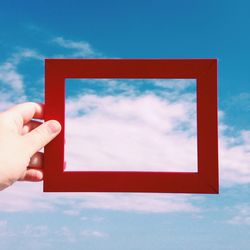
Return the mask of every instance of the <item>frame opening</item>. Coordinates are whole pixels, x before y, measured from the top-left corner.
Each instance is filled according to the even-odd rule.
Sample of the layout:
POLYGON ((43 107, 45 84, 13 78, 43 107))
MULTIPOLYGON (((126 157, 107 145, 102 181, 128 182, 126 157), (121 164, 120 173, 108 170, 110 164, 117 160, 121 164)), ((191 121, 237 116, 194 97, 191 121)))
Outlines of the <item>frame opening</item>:
POLYGON ((151 171, 174 172, 198 172, 197 165, 197 150, 196 79, 65 79, 66 92, 65 143, 65 171, 151 171))

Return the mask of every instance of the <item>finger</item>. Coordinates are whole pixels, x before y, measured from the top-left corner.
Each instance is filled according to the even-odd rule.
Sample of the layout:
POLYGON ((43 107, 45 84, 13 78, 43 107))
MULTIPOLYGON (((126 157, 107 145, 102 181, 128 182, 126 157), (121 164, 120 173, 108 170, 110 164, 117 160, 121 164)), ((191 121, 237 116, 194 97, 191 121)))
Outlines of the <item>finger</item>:
POLYGON ((42 169, 43 165, 43 158, 44 154, 41 152, 36 152, 31 158, 29 164, 27 168, 29 169, 30 168, 38 168, 42 169))
POLYGON ((40 169, 27 169, 24 174, 19 180, 20 181, 28 181, 35 182, 42 181, 43 179, 43 171, 40 169))
POLYGON ((20 134, 24 135, 28 133, 42 124, 42 122, 32 120, 28 122, 28 123, 24 125, 22 129, 22 133, 20 134))
POLYGON ((43 179, 43 169, 42 171, 43 163, 43 153, 39 152, 36 152, 31 158, 28 166, 27 169, 19 179, 21 181, 39 181, 43 179))
POLYGON ((46 145, 59 134, 61 130, 61 126, 59 122, 54 120, 51 120, 44 123, 27 134, 22 137, 23 141, 24 141, 24 145, 28 151, 31 157, 33 155, 42 148, 46 145))
POLYGON ((17 124, 19 128, 21 127, 28 122, 33 118, 39 119, 43 119, 44 113, 44 105, 40 103, 28 102, 20 104, 19 104, 13 107, 6 112, 7 114, 8 115, 12 117, 19 124, 17 124))

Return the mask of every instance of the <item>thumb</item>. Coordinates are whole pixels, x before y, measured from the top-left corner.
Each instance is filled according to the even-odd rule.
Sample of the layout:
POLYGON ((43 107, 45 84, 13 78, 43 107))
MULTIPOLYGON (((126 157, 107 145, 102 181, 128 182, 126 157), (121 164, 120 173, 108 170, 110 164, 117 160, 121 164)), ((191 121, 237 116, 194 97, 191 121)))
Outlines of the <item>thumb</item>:
POLYGON ((34 154, 46 145, 59 134, 61 130, 61 126, 59 122, 54 120, 51 120, 44 123, 27 134, 23 136, 24 143, 30 154, 31 157, 34 154))

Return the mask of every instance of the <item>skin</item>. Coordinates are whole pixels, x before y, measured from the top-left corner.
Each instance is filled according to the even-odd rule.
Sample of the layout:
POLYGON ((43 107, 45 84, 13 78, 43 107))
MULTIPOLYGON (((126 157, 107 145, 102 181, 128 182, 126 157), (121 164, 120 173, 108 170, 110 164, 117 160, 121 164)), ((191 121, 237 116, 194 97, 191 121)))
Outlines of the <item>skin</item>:
POLYGON ((28 181, 35 182, 43 180, 43 153, 38 151, 46 145, 60 133, 61 129, 60 123, 54 120, 47 121, 43 123, 31 119, 43 119, 44 115, 44 105, 42 104, 27 102, 15 106, 4 112, 0 113, 0 191, 10 186, 17 181, 28 181))

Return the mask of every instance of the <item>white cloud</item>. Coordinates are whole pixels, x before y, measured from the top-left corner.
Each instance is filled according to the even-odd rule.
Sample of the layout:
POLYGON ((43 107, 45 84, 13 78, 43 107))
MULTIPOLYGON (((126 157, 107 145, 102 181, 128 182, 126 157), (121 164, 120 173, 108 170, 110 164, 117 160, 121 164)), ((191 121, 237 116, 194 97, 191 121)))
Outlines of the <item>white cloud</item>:
POLYGON ((10 92, 6 93, 5 92, 1 92, 0 95, 0 112, 3 111, 4 111, 11 107, 16 103, 26 102, 26 97, 22 95, 18 96, 19 95, 15 95, 15 92, 11 93, 10 92))
POLYGON ((79 209, 67 209, 62 212, 65 214, 71 216, 78 216, 80 213, 79 209))
POLYGON ((16 71, 16 67, 13 64, 9 62, 6 62, 1 65, 0 66, 0 81, 4 84, 9 86, 15 91, 23 93, 23 76, 16 71))
POLYGON ((65 225, 58 227, 52 226, 54 227, 48 227, 48 225, 30 224, 16 226, 15 224, 11 225, 5 220, 1 220, 0 223, 0 236, 1 242, 5 250, 6 246, 13 244, 12 243, 11 238, 21 236, 20 244, 24 248, 31 249, 35 248, 36 249, 44 249, 48 247, 51 247, 53 242, 57 242, 72 243, 80 242, 86 238, 103 238, 108 236, 108 234, 104 232, 97 229, 83 229, 80 225, 80 228, 70 227, 65 225))
POLYGON ((23 229, 22 230, 21 234, 25 236, 25 237, 34 238, 43 238, 49 235, 49 230, 47 225, 25 225, 23 229))
POLYGON ((174 195, 158 194, 140 194, 136 193, 126 194, 92 194, 86 195, 84 200, 77 205, 81 208, 102 209, 121 211, 128 212, 156 213, 161 213, 184 212, 199 212, 199 208, 191 204, 191 196, 180 195, 178 196, 174 195))
POLYGON ((58 45, 66 49, 69 49, 73 51, 72 55, 70 56, 75 57, 85 57, 98 56, 98 54, 92 47, 88 42, 82 41, 78 41, 68 40, 62 37, 56 37, 51 41, 58 45))
POLYGON ((196 171, 196 154, 195 120, 194 103, 189 103, 185 101, 173 102, 160 98, 152 94, 134 97, 120 96, 108 96, 102 97, 94 95, 85 95, 73 100, 69 100, 67 107, 66 134, 66 152, 67 170, 116 170, 187 171, 196 171))
POLYGON ((0 237, 3 236, 7 235, 6 234, 7 228, 7 221, 5 220, 0 220, 0 237))
POLYGON ((242 111, 250 112, 250 92, 243 92, 235 96, 232 96, 228 102, 227 103, 226 102, 227 106, 232 107, 232 106, 238 108, 242 111))
POLYGON ((154 85, 157 86, 168 89, 174 91, 186 90, 188 87, 192 87, 196 86, 194 85, 196 81, 195 79, 155 79, 154 81, 154 85))
POLYGON ((7 220, 0 220, 0 238, 3 238, 1 239, 5 238, 12 237, 16 235, 10 227, 10 226, 7 220))
POLYGON ((20 48, 19 50, 12 54, 8 60, 11 63, 16 66, 21 63, 25 60, 28 59, 32 59, 40 61, 43 61, 45 57, 45 56, 41 54, 37 51, 35 49, 25 48, 20 48))
POLYGON ((228 136, 221 134, 220 139, 219 156, 220 154, 220 168, 221 184, 225 186, 231 186, 237 184, 250 184, 250 160, 249 162, 250 156, 250 131, 241 131, 240 136, 228 136))
POLYGON ((19 182, 13 186, 1 192, 0 193, 0 211, 4 212, 35 211, 39 212, 42 211, 51 211, 55 208, 51 198, 46 195, 42 193, 42 189, 41 184, 27 183, 19 182))
MULTIPOLYGON (((189 212, 194 213, 201 211, 197 206, 192 204, 192 201, 196 198, 189 195, 151 194, 134 194, 118 193, 120 194, 112 193, 86 193, 82 194, 76 193, 42 193, 42 183, 16 183, 10 188, 0 192, 0 211, 5 212, 27 212, 36 211, 36 213, 43 212, 54 212, 58 210, 65 211, 62 213, 69 215, 80 216, 82 211, 85 209, 104 209, 128 212, 157 213, 189 212)), ((98 217, 94 217, 92 218, 86 218, 95 221, 99 221, 98 217)))
POLYGON ((109 235, 105 233, 97 230, 82 230, 80 233, 81 236, 86 237, 92 237, 101 238, 106 237, 109 235))
POLYGON ((90 217, 87 216, 83 216, 79 218, 83 221, 84 221, 99 222, 97 223, 101 222, 106 221, 106 218, 101 216, 88 216, 90 217))
POLYGON ((61 238, 62 242, 63 241, 71 242, 72 243, 77 241, 77 238, 75 234, 69 227, 65 226, 64 226, 60 228, 56 233, 57 236, 61 238))
POLYGON ((243 204, 241 205, 236 207, 237 214, 234 216, 229 220, 227 222, 231 224, 236 224, 240 225, 244 224, 246 225, 250 225, 250 205, 248 204, 243 204))
POLYGON ((99 230, 86 229, 82 230, 81 230, 78 232, 76 232, 67 226, 64 226, 55 232, 55 234, 56 236, 62 239, 60 240, 72 243, 75 242, 82 240, 82 238, 90 237, 93 238, 101 238, 106 237, 109 235, 99 230))
POLYGON ((35 50, 24 48, 22 48, 10 55, 10 57, 5 61, 0 64, 0 86, 1 90, 0 97, 0 111, 4 110, 13 105, 13 103, 18 103, 26 101, 25 91, 24 86, 25 88, 25 82, 24 84, 25 79, 24 75, 19 72, 19 67, 22 62, 27 59, 33 59, 43 61, 44 56, 40 54, 35 50))

